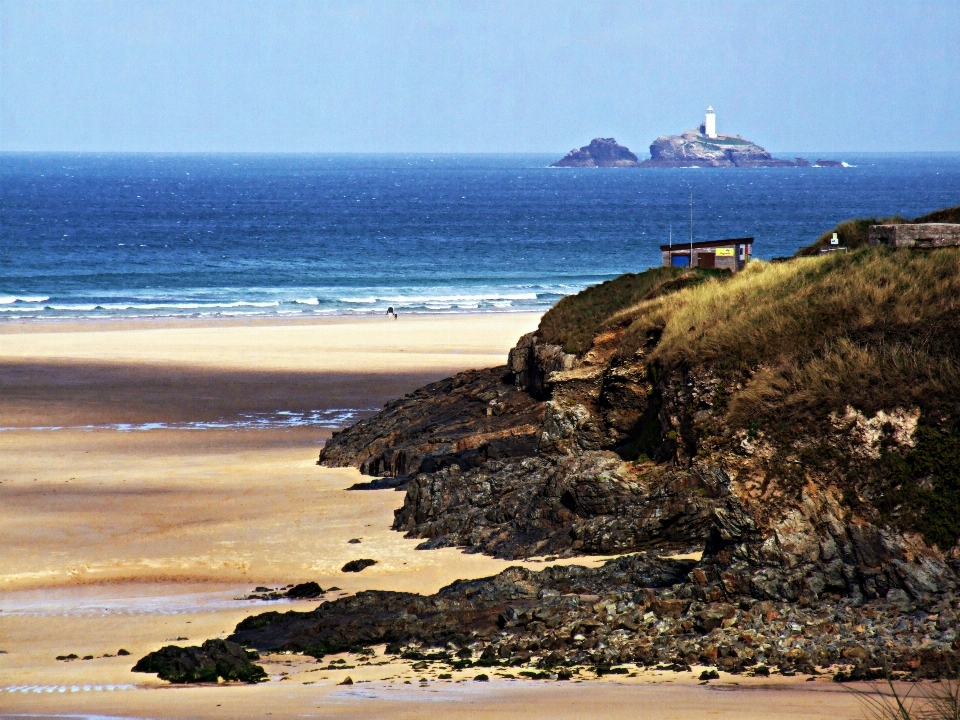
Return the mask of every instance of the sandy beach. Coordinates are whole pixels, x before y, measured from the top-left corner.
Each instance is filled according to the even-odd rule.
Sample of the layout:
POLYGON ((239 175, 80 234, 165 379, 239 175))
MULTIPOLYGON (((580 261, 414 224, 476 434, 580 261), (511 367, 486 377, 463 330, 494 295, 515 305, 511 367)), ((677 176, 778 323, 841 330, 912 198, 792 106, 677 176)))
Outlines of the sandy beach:
MULTIPOLYGON (((0 324, 0 623, 0 717, 71 714, 155 718, 278 717, 470 717, 846 718, 860 715, 855 699, 828 681, 737 679, 701 686, 692 675, 641 671, 632 676, 560 683, 506 678, 492 673, 491 682, 476 683, 468 670, 447 680, 407 663, 386 662, 382 646, 371 660, 345 656, 352 670, 328 669, 331 660, 285 655, 263 658, 271 681, 257 686, 172 687, 152 676, 129 672, 134 660, 168 643, 190 644, 228 635, 240 619, 266 609, 311 609, 318 601, 268 603, 239 599, 258 586, 277 587, 312 579, 328 589, 327 600, 367 588, 429 593, 458 578, 483 577, 515 564, 449 549, 424 551, 389 528, 402 496, 394 491, 348 490, 365 479, 354 470, 319 468, 316 456, 330 429, 307 425, 249 427, 243 418, 349 410, 361 416, 420 385, 464 369, 500 365, 517 338, 537 326, 533 313, 289 321, 131 321, 0 324), (379 563, 356 575, 339 571, 345 561, 370 557, 379 563), (92 659, 55 660, 70 654, 92 659), (338 685, 349 674, 355 685, 338 685)), ((544 564, 535 558, 523 564, 536 569, 544 564)))

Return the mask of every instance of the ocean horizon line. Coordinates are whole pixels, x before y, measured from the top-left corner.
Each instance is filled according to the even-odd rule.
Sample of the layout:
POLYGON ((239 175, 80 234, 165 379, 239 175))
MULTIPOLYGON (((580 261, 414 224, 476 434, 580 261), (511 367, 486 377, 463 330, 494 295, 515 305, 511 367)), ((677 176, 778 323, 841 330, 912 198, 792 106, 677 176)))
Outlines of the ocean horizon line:
MULTIPOLYGON (((540 156, 561 158, 569 150, 525 151, 472 151, 364 150, 360 151, 346 150, 127 150, 81 149, 0 149, 0 158, 7 156, 49 156, 54 155, 77 156, 126 156, 131 157, 148 156, 189 157, 218 156, 267 157, 439 157, 445 158, 462 157, 531 157, 540 156)), ((853 156, 899 157, 912 156, 960 156, 960 150, 854 150, 842 149, 786 150, 773 148, 768 151, 774 155, 832 155, 845 154, 853 156)), ((625 169, 621 168, 574 168, 579 169, 625 169)), ((679 168, 643 168, 649 169, 670 170, 679 168)), ((742 169, 771 169, 767 168, 738 168, 742 169)))

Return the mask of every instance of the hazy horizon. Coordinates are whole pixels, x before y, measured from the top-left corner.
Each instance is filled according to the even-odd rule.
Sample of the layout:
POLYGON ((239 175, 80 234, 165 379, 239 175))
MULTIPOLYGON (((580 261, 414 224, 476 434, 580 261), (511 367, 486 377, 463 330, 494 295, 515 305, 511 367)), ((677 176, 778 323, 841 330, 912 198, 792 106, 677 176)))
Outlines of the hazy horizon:
POLYGON ((506 2, 355 3, 247 2, 7 2, 0 3, 0 152, 38 152, 468 154, 562 154, 597 137, 614 137, 643 158, 655 137, 697 127, 708 104, 716 108, 719 132, 743 135, 775 153, 959 152, 960 124, 960 5, 944 2, 855 2, 715 3, 711 13, 695 2, 622 3, 506 2))

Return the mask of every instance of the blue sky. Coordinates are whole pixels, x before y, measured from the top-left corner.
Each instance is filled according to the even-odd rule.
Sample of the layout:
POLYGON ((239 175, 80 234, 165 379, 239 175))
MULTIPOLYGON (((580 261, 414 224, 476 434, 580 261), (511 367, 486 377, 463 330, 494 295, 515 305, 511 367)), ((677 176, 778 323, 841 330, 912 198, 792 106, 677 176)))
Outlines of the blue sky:
POLYGON ((718 131, 738 133, 775 151, 960 151, 960 2, 722 2, 521 2, 134 2, 0 0, 0 150, 326 152, 565 152, 598 136, 613 136, 643 156, 654 137, 697 126, 708 103, 717 109, 718 131))

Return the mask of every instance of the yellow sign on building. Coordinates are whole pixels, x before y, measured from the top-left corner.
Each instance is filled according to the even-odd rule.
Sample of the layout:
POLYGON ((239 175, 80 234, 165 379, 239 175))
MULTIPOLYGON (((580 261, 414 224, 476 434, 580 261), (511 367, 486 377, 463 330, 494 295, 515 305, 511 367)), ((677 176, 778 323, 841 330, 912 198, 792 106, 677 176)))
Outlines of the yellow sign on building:
POLYGON ((716 248, 716 256, 721 257, 735 257, 735 248, 731 247, 716 248))

